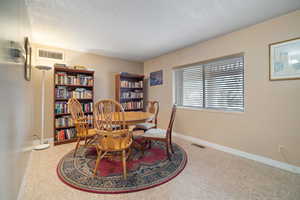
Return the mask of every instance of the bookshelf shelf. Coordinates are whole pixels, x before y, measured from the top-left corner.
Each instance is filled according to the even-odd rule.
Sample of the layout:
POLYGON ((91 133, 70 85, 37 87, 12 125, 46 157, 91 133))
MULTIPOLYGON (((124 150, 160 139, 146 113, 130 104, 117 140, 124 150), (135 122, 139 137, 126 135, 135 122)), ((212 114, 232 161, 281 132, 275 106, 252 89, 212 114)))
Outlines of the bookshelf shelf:
POLYGON ((143 111, 144 107, 144 75, 133 74, 127 73, 122 72, 122 73, 116 75, 115 78, 115 97, 116 101, 120 102, 122 105, 125 111, 143 111))
POLYGON ((129 88, 123 87, 119 89, 126 90, 143 90, 143 88, 129 88))
POLYGON ((70 114, 68 110, 67 103, 70 97, 74 97, 78 99, 82 105, 91 127, 93 126, 93 114, 94 82, 94 71, 82 70, 65 68, 61 68, 55 67, 54 70, 54 121, 53 123, 54 131, 53 135, 54 139, 54 145, 69 143, 77 141, 76 132, 75 126, 73 125, 70 114))
POLYGON ((125 101, 134 101, 143 100, 143 98, 122 98, 121 97, 120 102, 125 101))
MULTIPOLYGON (((55 114, 56 117, 63 116, 70 115, 70 113, 62 113, 58 114, 55 114)), ((89 114, 93 114, 93 112, 84 112, 84 114, 88 115, 89 114)))
POLYGON ((66 129, 75 128, 75 126, 66 126, 62 127, 55 127, 55 129, 66 129))
POLYGON ((95 86, 91 85, 77 85, 63 84, 57 84, 54 86, 58 87, 56 86, 61 86, 74 87, 79 87, 88 88, 92 88, 95 86))
MULTIPOLYGON (((58 98, 59 99, 55 99, 55 101, 67 101, 70 99, 66 98, 62 99, 58 98)), ((93 101, 93 99, 76 99, 79 101, 93 101)))

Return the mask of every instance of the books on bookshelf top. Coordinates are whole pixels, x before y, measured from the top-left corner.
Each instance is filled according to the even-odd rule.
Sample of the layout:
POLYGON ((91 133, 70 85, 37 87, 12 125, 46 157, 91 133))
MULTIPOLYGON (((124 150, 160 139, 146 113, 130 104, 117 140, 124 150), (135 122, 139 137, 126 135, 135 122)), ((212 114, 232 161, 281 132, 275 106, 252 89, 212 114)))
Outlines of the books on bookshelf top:
POLYGON ((57 72, 55 75, 55 84, 58 85, 76 85, 89 86, 93 86, 94 81, 92 76, 82 75, 84 74, 78 74, 75 76, 71 75, 67 75, 67 73, 65 72, 57 72))

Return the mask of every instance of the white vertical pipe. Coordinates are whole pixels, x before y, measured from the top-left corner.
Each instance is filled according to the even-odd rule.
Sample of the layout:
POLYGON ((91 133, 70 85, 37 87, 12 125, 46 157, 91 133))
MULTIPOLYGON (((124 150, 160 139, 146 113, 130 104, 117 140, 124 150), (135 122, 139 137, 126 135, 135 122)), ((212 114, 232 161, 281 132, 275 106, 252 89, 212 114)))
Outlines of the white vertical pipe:
POLYGON ((41 112, 41 139, 40 143, 43 144, 44 144, 44 124, 45 126, 44 117, 44 112, 45 96, 45 70, 42 70, 42 92, 41 105, 42 103, 41 112))

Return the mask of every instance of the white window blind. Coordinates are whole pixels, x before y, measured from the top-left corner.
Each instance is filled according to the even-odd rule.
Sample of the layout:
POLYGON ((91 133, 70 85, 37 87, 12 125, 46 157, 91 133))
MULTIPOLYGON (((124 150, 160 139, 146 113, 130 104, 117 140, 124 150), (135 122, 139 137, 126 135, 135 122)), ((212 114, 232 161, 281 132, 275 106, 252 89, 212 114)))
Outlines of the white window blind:
POLYGON ((193 65, 176 69, 174 73, 175 85, 175 103, 180 106, 189 107, 193 107, 222 110, 244 111, 244 65, 243 56, 238 56, 236 57, 228 58, 216 60, 208 63, 193 65))

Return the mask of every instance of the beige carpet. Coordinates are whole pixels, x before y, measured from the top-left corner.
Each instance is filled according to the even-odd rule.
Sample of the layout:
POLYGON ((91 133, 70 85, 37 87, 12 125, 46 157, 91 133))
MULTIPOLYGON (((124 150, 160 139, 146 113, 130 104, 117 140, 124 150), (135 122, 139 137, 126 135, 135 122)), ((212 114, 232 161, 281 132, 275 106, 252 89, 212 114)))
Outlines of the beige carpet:
POLYGON ((57 146, 44 151, 34 151, 32 154, 25 180, 25 187, 21 200, 101 200, 114 200, 118 199, 127 200, 131 199, 142 200, 162 199, 167 200, 194 200, 198 199, 205 200, 264 200, 268 199, 273 200, 300 200, 300 175, 293 174, 279 169, 270 167, 256 162, 235 156, 209 148, 202 149, 194 146, 187 142, 174 137, 176 143, 181 145, 187 151, 188 157, 188 163, 184 171, 177 177, 171 181, 158 187, 134 193, 111 195, 96 194, 84 192, 74 189, 66 185, 59 180, 56 174, 56 166, 62 156, 73 148, 75 144, 69 144, 57 146))

